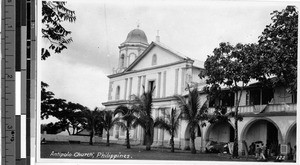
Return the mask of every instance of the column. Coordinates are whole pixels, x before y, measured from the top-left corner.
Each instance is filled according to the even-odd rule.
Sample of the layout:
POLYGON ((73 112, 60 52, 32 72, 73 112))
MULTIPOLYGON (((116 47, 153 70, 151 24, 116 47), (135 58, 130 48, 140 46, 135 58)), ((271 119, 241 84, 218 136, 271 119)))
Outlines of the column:
POLYGON ((137 140, 137 129, 139 128, 134 128, 133 140, 137 140))
MULTIPOLYGON (((154 137, 153 142, 156 143, 158 142, 158 129, 156 126, 154 129, 154 137)), ((158 109, 154 109, 154 118, 155 120, 158 116, 158 109)))
POLYGON ((143 79, 142 86, 145 88, 142 90, 146 90, 145 81, 146 83, 146 76, 144 74, 143 79))
POLYGON ((129 67, 130 63, 130 55, 128 55, 127 58, 127 67, 129 67))
MULTIPOLYGON (((165 145, 164 142, 164 129, 159 129, 159 144, 161 145, 165 145)), ((164 110, 165 109, 161 109, 159 112, 159 117, 164 118, 162 110, 163 112, 164 110)))
POLYGON ((182 75, 181 73, 181 95, 183 93, 186 87, 185 78, 186 73, 186 69, 182 68, 181 71, 182 75))
POLYGON ((158 73, 158 77, 157 90, 157 98, 160 98, 160 94, 161 82, 161 72, 158 73))
POLYGON ((113 82, 109 82, 109 89, 108 100, 112 100, 112 93, 113 87, 112 89, 113 82))
POLYGON ((175 95, 178 94, 178 81, 179 69, 175 69, 175 86, 174 93, 175 95))
POLYGON ((137 93, 138 98, 140 95, 141 81, 141 76, 138 76, 138 80, 137 93))
POLYGON ((162 97, 166 97, 166 71, 164 71, 163 76, 163 92, 162 97))
POLYGON ((132 78, 133 80, 132 76, 129 80, 129 92, 128 99, 131 100, 132 86, 132 78))
POLYGON ((128 78, 125 79, 125 84, 124 88, 125 88, 124 95, 124 99, 125 101, 127 99, 126 95, 127 97, 127 90, 128 78))

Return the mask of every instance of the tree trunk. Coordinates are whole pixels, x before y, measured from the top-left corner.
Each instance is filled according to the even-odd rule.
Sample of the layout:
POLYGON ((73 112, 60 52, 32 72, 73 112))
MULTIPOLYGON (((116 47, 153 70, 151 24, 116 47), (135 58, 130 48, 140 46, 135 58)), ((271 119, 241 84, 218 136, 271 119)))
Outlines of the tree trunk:
POLYGON ((171 146, 171 152, 174 152, 174 137, 173 133, 170 140, 171 146))
POLYGON ((129 129, 127 127, 126 133, 127 147, 127 148, 131 148, 130 145, 129 133, 129 129))
POLYGON ((72 136, 73 135, 75 134, 75 126, 73 126, 72 136))
POLYGON ((195 133, 193 130, 191 133, 191 152, 192 154, 196 154, 195 143, 195 133))
POLYGON ((110 145, 109 141, 109 137, 110 137, 109 131, 107 131, 107 142, 106 146, 109 146, 110 145))
POLYGON ((66 129, 69 135, 71 135, 69 128, 67 127, 66 129))
MULTIPOLYGON (((234 140, 233 153, 232 157, 234 158, 238 158, 239 157, 238 152, 238 112, 239 104, 241 99, 243 88, 243 86, 240 91, 239 99, 238 97, 236 100, 235 115, 235 136, 234 140)), ((236 93, 236 96, 238 96, 238 90, 236 93)))
POLYGON ((238 158, 239 154, 238 156, 238 125, 237 114, 238 114, 236 109, 235 116, 235 136, 234 140, 233 153, 232 157, 234 158, 238 158))
POLYGON ((151 134, 148 132, 146 132, 146 150, 151 150, 151 134))
POLYGON ((202 121, 200 121, 200 125, 201 139, 201 144, 200 153, 203 153, 204 152, 203 141, 204 141, 203 136, 202 123, 202 121))
POLYGON ((93 145, 93 139, 94 133, 93 129, 90 133, 90 140, 89 144, 92 145, 93 145))

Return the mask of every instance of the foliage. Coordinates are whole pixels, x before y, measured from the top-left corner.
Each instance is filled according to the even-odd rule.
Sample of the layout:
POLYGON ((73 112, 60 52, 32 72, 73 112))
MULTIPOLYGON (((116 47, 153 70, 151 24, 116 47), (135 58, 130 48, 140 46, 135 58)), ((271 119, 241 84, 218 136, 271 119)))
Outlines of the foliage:
MULTIPOLYGON (((190 89, 188 86, 189 91, 187 100, 186 102, 186 98, 182 96, 175 96, 178 102, 178 104, 181 110, 181 114, 182 118, 186 120, 188 124, 187 130, 188 128, 190 133, 191 139, 191 151, 194 155, 196 153, 195 144, 195 131, 198 127, 199 122, 206 120, 207 120, 207 107, 205 102, 202 106, 200 102, 200 97, 197 88, 190 89)), ((206 124, 204 123, 200 126, 204 126, 206 124)))
MULTIPOLYGON (((85 126, 85 122, 82 118, 82 112, 85 108, 85 107, 77 103, 67 102, 63 99, 57 98, 55 98, 55 94, 53 92, 46 90, 49 86, 47 83, 43 82, 41 84, 41 119, 48 119, 50 115, 58 119, 60 121, 56 124, 55 122, 53 129, 57 128, 68 131, 69 135, 74 134, 72 135, 77 134, 81 132, 84 128, 85 126), (73 129, 73 130, 72 134, 69 129, 70 125, 73 129), (60 128, 57 126, 61 126, 60 128)), ((54 132, 56 131, 51 131, 54 132)))
POLYGON ((135 97, 134 99, 134 103, 132 107, 134 111, 137 111, 138 113, 137 119, 134 121, 133 126, 134 128, 138 126, 139 124, 144 130, 145 134, 146 150, 151 150, 151 145, 153 142, 154 122, 153 118, 152 117, 152 99, 154 88, 151 90, 146 92, 145 89, 143 93, 140 97, 135 97))
POLYGON ((281 11, 275 10, 271 15, 272 23, 266 26, 260 37, 258 42, 261 50, 260 54, 257 57, 256 61, 260 61, 264 62, 261 64, 263 73, 266 74, 273 74, 278 78, 272 83, 277 84, 283 84, 289 87, 289 91, 293 92, 297 91, 297 58, 298 36, 298 12, 295 6, 288 6, 281 11))
MULTIPOLYGON (((230 90, 236 93, 235 112, 234 116, 235 118, 235 140, 233 156, 236 157, 238 156, 237 152, 238 148, 237 141, 237 121, 243 119, 238 113, 238 106, 240 102, 242 92, 240 92, 238 97, 238 91, 242 91, 244 87, 249 83, 250 79, 255 79, 264 83, 263 85, 273 84, 274 87, 279 84, 289 87, 289 92, 295 92, 297 89, 297 69, 298 15, 295 6, 287 6, 285 10, 271 12, 273 22, 269 25, 267 25, 259 39, 258 44, 238 44, 234 47, 228 43, 220 43, 219 48, 214 49, 213 55, 209 56, 205 62, 205 71, 200 74, 200 78, 207 78, 208 89, 210 88, 214 90, 222 87, 226 87, 230 90), (268 79, 273 76, 277 78, 268 79)), ((226 114, 222 114, 222 106, 220 109, 216 109, 215 115, 212 120, 216 120, 226 116, 226 114)), ((211 92, 210 95, 215 95, 216 93, 211 92)))
POLYGON ((42 22, 44 25, 42 28, 42 37, 49 40, 50 44, 51 45, 47 48, 42 48, 41 55, 41 59, 44 60, 50 56, 50 54, 49 50, 55 51, 53 52, 56 53, 61 53, 62 50, 67 49, 66 45, 72 42, 73 41, 71 37, 68 36, 71 34, 71 31, 66 30, 61 24, 65 21, 72 23, 76 21, 75 11, 69 10, 69 9, 65 7, 66 2, 60 1, 42 1, 42 22))
POLYGON ((51 109, 52 105, 50 103, 53 98, 54 94, 53 92, 49 91, 48 92, 46 88, 50 86, 46 83, 42 81, 41 84, 41 119, 48 119, 49 117, 49 115, 53 114, 51 113, 51 109))
POLYGON ((42 132, 45 131, 48 133, 46 134, 57 134, 63 131, 65 131, 66 125, 65 127, 64 123, 60 122, 52 123, 52 122, 50 123, 41 125, 41 130, 42 132))
POLYGON ((122 129, 126 129, 126 143, 127 148, 130 148, 130 144, 129 133, 130 129, 133 127, 133 123, 137 118, 134 114, 138 112, 136 110, 124 105, 121 105, 117 107, 114 112, 114 116, 118 115, 116 114, 121 114, 121 116, 116 118, 117 121, 121 121, 115 123, 120 126, 122 129), (124 122, 126 123, 123 123, 124 122))
MULTIPOLYGON (((229 111, 228 113, 228 105, 224 105, 223 99, 227 99, 228 97, 229 91, 227 90, 222 89, 214 84, 213 83, 210 87, 206 86, 203 89, 204 92, 208 94, 207 97, 207 99, 208 101, 214 103, 210 106, 214 107, 214 111, 213 114, 209 114, 208 117, 208 122, 213 123, 227 122, 230 121, 229 117, 234 117, 235 115, 234 111, 229 111)), ((243 120, 243 116, 239 114, 238 113, 238 118, 237 116, 238 121, 242 121, 243 120)))
POLYGON ((174 137, 177 132, 180 125, 180 120, 181 116, 176 109, 177 108, 172 108, 170 114, 165 114, 165 112, 166 111, 162 111, 164 114, 163 116, 167 116, 164 118, 160 117, 156 118, 154 123, 154 127, 159 127, 157 128, 165 129, 171 136, 170 140, 171 146, 171 152, 174 152, 174 137))
POLYGON ((102 115, 100 110, 97 107, 93 110, 89 110, 91 109, 85 108, 83 111, 83 117, 86 123, 85 128, 86 129, 90 131, 90 140, 89 144, 92 145, 93 145, 93 138, 97 131, 98 133, 103 128, 101 124, 102 119, 101 116, 102 115))
POLYGON ((109 141, 109 137, 110 135, 109 130, 113 128, 114 125, 118 122, 119 122, 119 119, 113 119, 113 111, 107 110, 102 110, 104 111, 100 111, 100 118, 101 124, 106 131, 107 137, 107 144, 105 145, 109 146, 110 145, 109 141))
POLYGON ((257 53, 257 45, 253 44, 237 44, 235 47, 228 43, 220 43, 219 48, 214 48, 213 55, 209 56, 205 62, 205 72, 200 74, 200 78, 206 78, 206 82, 208 85, 208 90, 215 94, 216 94, 220 91, 222 87, 229 88, 227 89, 235 94, 235 108, 234 113, 230 113, 235 119, 235 137, 234 144, 233 157, 238 157, 238 121, 242 120, 241 116, 239 115, 238 110, 242 94, 243 89, 249 82, 251 78, 259 79, 263 75, 258 71, 254 71, 260 66, 253 62, 253 55, 257 53))

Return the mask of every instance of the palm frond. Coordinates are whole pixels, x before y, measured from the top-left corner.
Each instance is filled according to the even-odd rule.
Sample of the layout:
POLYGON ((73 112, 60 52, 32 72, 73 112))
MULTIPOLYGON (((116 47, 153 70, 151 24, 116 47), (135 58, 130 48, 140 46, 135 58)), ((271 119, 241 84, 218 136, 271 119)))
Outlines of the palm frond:
POLYGON ((138 118, 134 121, 133 122, 132 127, 135 128, 139 125, 143 128, 145 129, 146 128, 146 124, 143 119, 139 118, 138 118))
POLYGON ((125 124, 125 123, 119 121, 115 121, 114 124, 115 125, 119 126, 120 127, 124 130, 128 129, 128 128, 125 124))
POLYGON ((161 128, 159 129, 164 129, 171 133, 170 130, 171 132, 172 127, 171 123, 167 122, 162 118, 156 118, 154 122, 154 127, 161 128))
POLYGON ((121 113, 123 115, 127 114, 129 110, 129 108, 127 106, 121 105, 117 107, 114 112, 114 116, 119 113, 121 113))

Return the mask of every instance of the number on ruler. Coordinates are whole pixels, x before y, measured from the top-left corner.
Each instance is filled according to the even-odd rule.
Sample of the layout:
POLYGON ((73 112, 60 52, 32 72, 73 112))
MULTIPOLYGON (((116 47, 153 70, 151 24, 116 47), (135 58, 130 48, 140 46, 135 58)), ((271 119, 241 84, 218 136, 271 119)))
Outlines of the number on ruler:
POLYGON ((11 78, 10 79, 14 77, 12 76, 14 75, 6 74, 7 78, 11 78))
POLYGON ((11 131, 11 136, 12 136, 10 140, 12 143, 14 140, 15 132, 13 131, 11 131))
POLYGON ((13 128, 10 124, 9 126, 8 124, 7 129, 12 129, 13 128))

